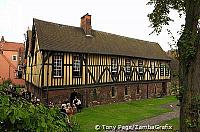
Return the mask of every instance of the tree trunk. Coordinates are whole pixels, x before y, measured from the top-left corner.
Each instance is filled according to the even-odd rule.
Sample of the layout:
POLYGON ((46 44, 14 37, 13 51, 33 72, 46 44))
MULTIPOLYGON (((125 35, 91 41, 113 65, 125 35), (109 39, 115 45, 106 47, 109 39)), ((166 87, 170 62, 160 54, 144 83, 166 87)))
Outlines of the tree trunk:
POLYGON ((198 24, 198 19, 200 15, 200 0, 186 0, 186 9, 185 28, 183 33, 179 40, 178 44, 180 59, 180 72, 179 70, 180 80, 181 96, 180 103, 181 107, 180 112, 180 131, 183 132, 200 132, 200 125, 198 120, 200 120, 199 113, 200 109, 199 103, 200 105, 200 40, 199 42, 200 35, 199 35, 197 26, 198 24), (195 54, 192 55, 193 49, 195 53, 195 54), (188 51, 191 50, 192 52, 188 51))
POLYGON ((194 60, 191 65, 188 69, 188 73, 186 73, 182 82, 180 82, 183 89, 185 89, 181 92, 183 92, 182 97, 180 115, 180 131, 183 132, 200 132, 200 127, 198 121, 199 117, 198 113, 199 109, 196 109, 195 106, 199 104, 199 100, 195 98, 200 96, 200 47, 199 45, 197 54, 194 60))

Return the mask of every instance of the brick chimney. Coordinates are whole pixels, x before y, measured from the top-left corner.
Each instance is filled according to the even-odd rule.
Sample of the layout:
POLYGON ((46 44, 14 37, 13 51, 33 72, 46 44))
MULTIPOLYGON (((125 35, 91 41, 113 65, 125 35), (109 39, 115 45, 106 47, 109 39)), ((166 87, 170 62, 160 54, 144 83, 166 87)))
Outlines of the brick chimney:
POLYGON ((92 32, 91 19, 91 14, 90 16, 87 12, 87 14, 81 17, 81 24, 80 25, 83 29, 87 37, 88 36, 92 36, 92 32))
POLYGON ((1 37, 1 42, 5 42, 4 36, 1 37))

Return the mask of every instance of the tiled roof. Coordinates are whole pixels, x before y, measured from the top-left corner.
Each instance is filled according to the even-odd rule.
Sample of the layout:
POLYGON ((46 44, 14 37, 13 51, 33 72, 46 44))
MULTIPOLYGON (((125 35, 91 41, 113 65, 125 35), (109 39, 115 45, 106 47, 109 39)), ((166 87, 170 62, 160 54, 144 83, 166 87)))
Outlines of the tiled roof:
POLYGON ((19 51, 20 49, 23 50, 24 46, 22 43, 10 42, 4 41, 6 42, 0 42, 0 49, 2 49, 4 51, 19 51))
POLYGON ((43 50, 57 51, 68 52, 91 53, 101 54, 114 55, 130 56, 135 57, 146 58, 166 60, 170 60, 170 59, 162 49, 159 45, 158 43, 151 42, 130 38, 121 36, 113 34, 95 30, 92 30, 92 37, 90 36, 86 36, 82 28, 58 24, 50 22, 42 21, 43 20, 34 19, 34 25, 35 27, 40 49, 43 50))

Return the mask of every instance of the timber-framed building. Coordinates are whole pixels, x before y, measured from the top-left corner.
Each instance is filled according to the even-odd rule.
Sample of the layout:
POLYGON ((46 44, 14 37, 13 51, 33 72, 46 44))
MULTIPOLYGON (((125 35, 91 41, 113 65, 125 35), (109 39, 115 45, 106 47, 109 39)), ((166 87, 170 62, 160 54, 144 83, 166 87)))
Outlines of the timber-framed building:
POLYGON ((91 15, 87 14, 81 17, 81 27, 76 27, 48 22, 36 19, 33 19, 32 31, 28 31, 26 45, 25 58, 27 61, 25 78, 27 89, 35 96, 45 102, 50 103, 48 102, 58 103, 63 101, 68 97, 71 101, 76 96, 81 99, 84 106, 89 106, 93 105, 132 100, 143 98, 150 98, 167 94, 167 84, 170 80, 170 69, 169 67, 170 59, 162 49, 158 43, 150 42, 121 36, 92 29, 91 22, 91 15))

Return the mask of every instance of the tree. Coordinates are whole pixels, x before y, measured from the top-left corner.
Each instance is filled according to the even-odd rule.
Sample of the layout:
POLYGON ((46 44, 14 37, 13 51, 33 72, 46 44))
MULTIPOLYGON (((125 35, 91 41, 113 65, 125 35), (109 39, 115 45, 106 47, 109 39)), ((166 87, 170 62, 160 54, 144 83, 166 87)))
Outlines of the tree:
POLYGON ((177 10, 181 14, 185 14, 185 23, 180 37, 177 43, 179 56, 179 81, 181 90, 180 93, 180 104, 181 108, 180 113, 180 132, 195 132, 200 131, 200 74, 200 19, 200 0, 150 0, 148 4, 155 6, 153 12, 148 15, 151 25, 154 29, 153 32, 160 33, 164 25, 169 25, 169 21, 173 21, 169 16, 170 10, 177 10))
POLYGON ((0 84, 0 131, 23 131, 27 132, 32 131, 41 132, 39 131, 46 132, 55 132, 53 131, 60 132, 71 132, 78 131, 79 127, 75 121, 71 121, 71 125, 68 124, 68 121, 66 116, 62 114, 58 108, 57 107, 49 108, 41 104, 39 104, 35 105, 23 98, 19 95, 7 89, 9 85, 9 81, 7 81, 1 86, 0 84))

